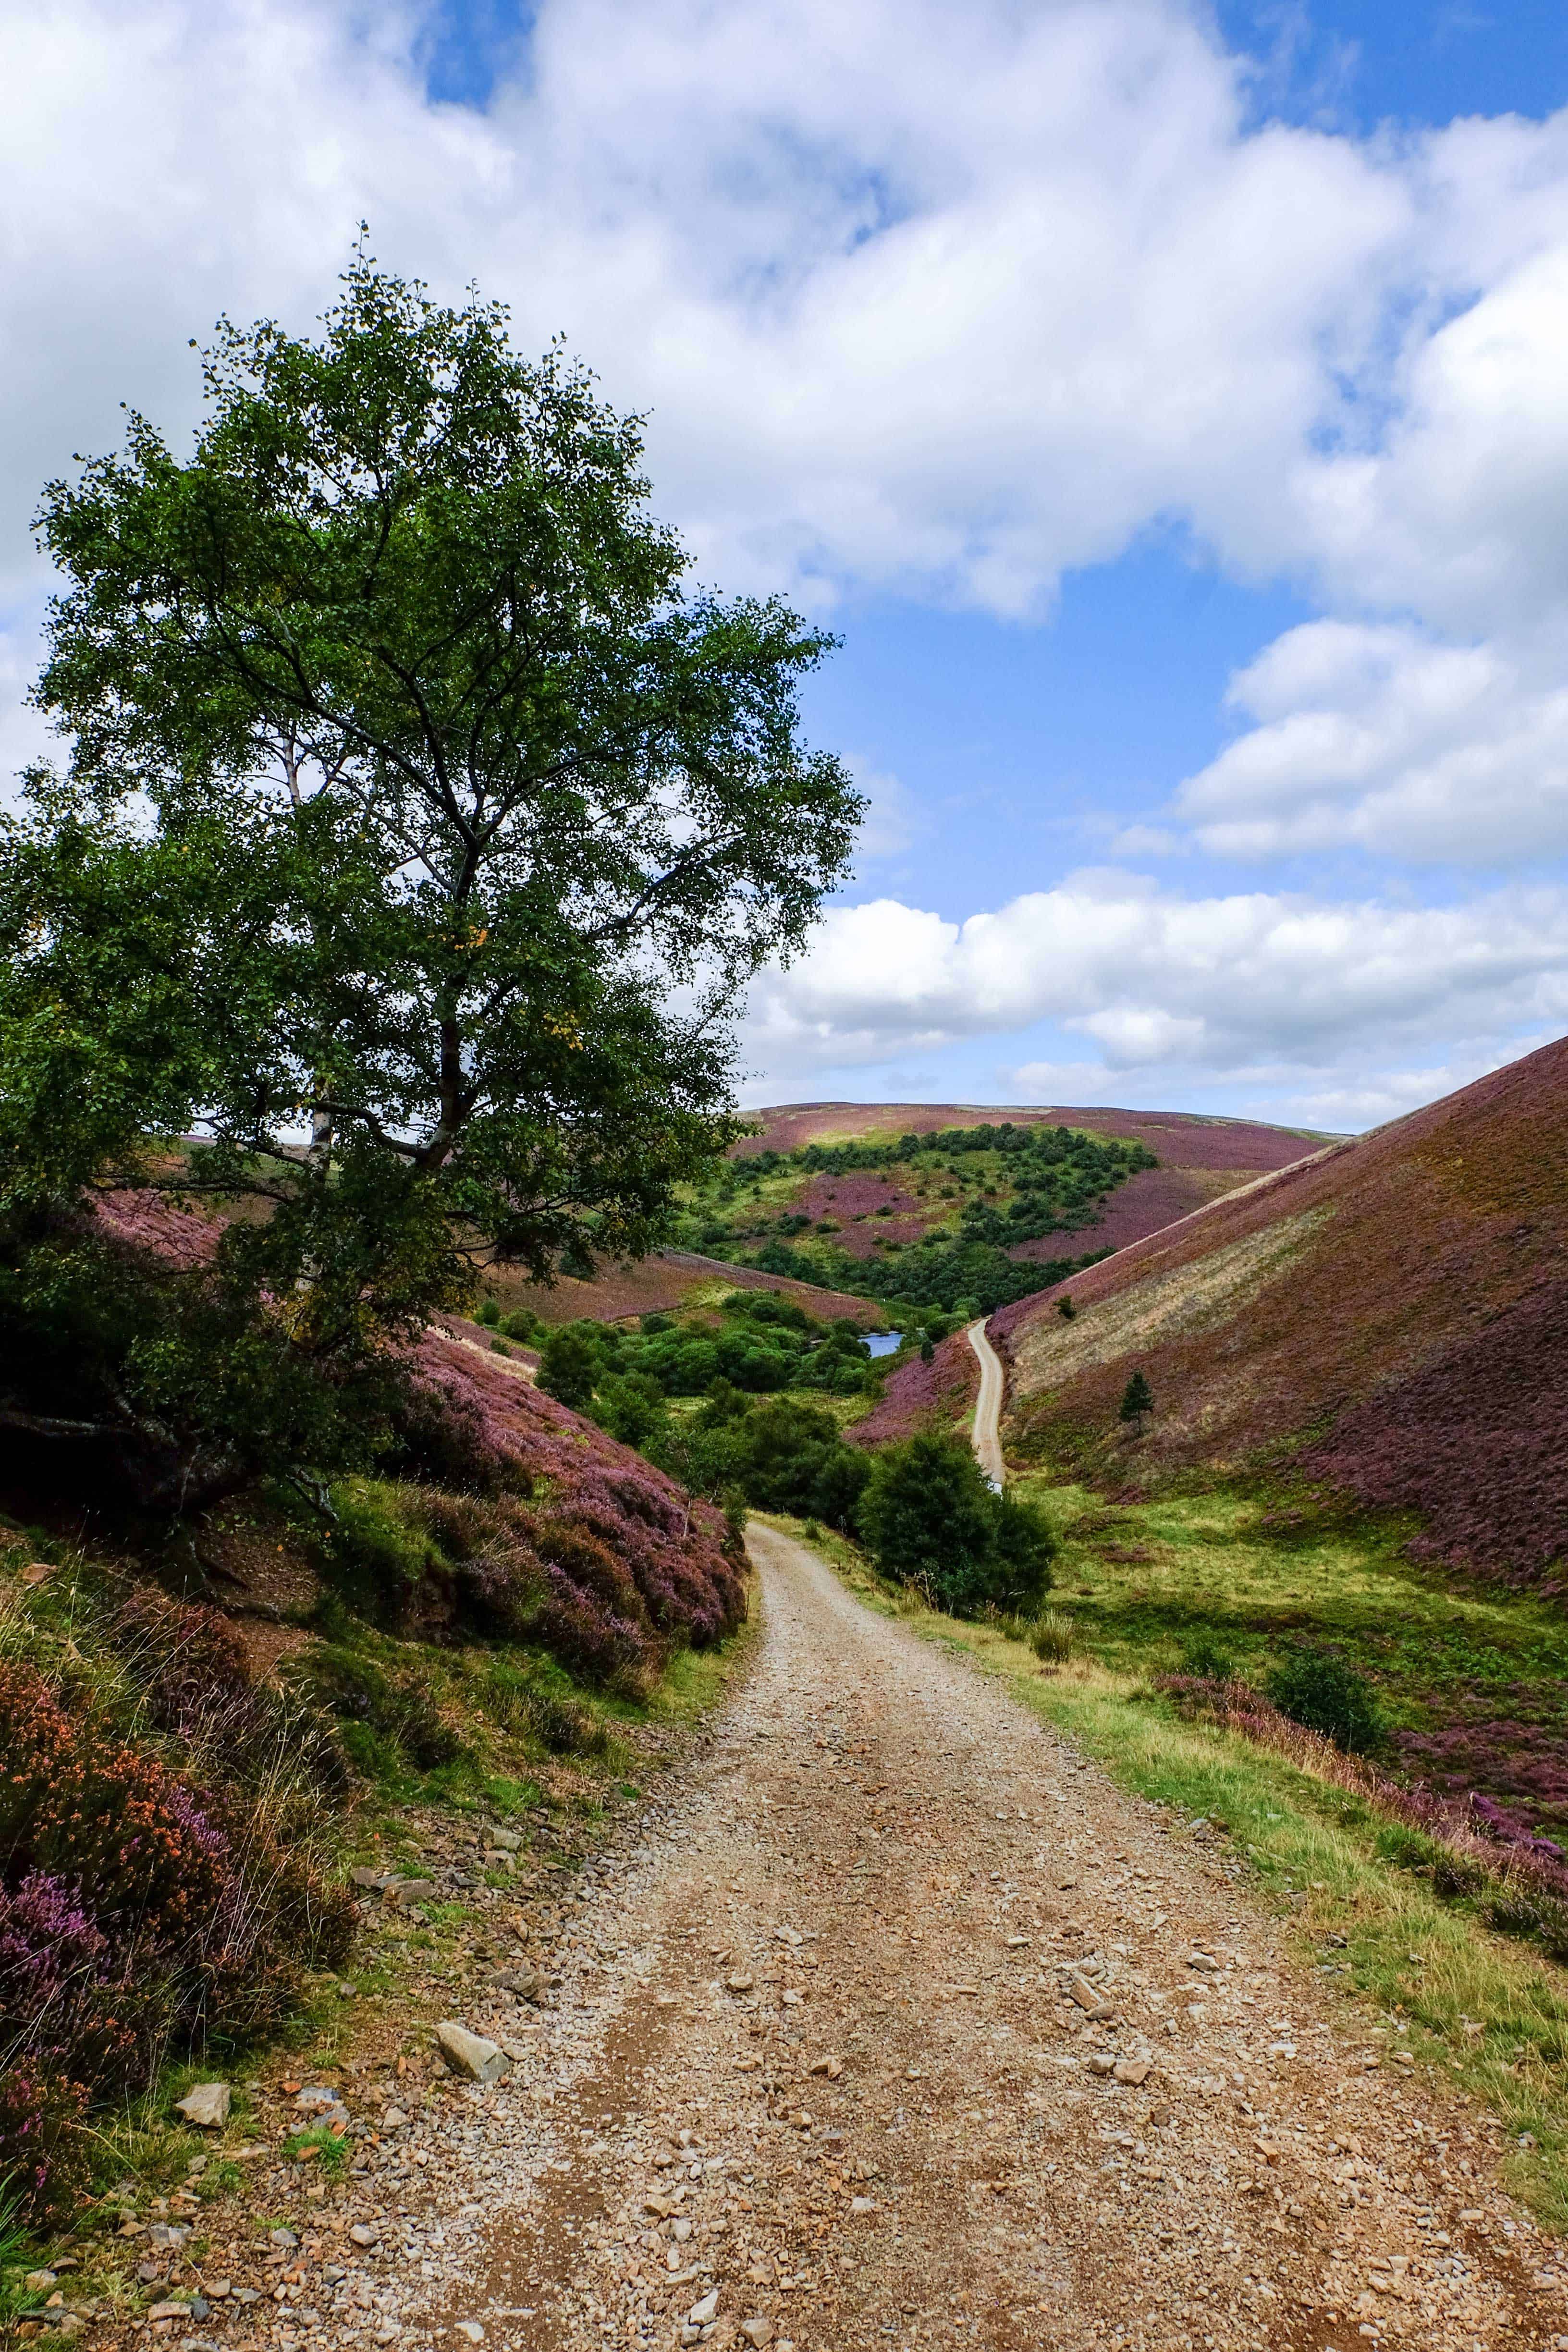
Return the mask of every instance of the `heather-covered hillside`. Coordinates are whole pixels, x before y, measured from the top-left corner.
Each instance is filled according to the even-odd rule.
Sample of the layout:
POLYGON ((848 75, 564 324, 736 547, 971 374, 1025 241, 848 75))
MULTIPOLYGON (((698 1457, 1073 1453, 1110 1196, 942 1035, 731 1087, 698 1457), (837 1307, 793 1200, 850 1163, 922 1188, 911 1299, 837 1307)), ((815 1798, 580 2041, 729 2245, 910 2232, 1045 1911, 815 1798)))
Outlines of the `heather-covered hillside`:
POLYGON ((1288 1464, 1363 1501, 1418 1511, 1431 1552, 1497 1573, 1556 1581, 1568 1543, 1568 1044, 1559 1042, 1375 1134, 1323 1150, 993 1318, 992 1333, 1012 1360, 1009 1446, 1017 1456, 1133 1486, 1198 1469, 1223 1472, 1265 1463, 1288 1464), (1131 1370, 1144 1371, 1155 1408, 1144 1424, 1121 1425, 1117 1410, 1131 1370))
MULTIPOLYGON (((1104 1189, 1083 1192, 1076 1213, 1068 1200, 1046 1232, 1001 1240, 1008 1256, 1020 1265, 1058 1263, 1126 1246, 1262 1174, 1281 1169, 1321 1146, 1324 1137, 1255 1122, 1177 1113, 1061 1106, 998 1109, 968 1105, 862 1105, 828 1103, 779 1107, 756 1113, 761 1132, 737 1145, 731 1158, 742 1171, 760 1161, 770 1175, 763 1189, 772 1216, 798 1231, 834 1232, 836 1250, 865 1261, 893 1245, 903 1250, 953 1222, 952 1203, 928 1187, 910 1188, 907 1171, 815 1171, 805 1168, 771 1171, 773 1155, 821 1154, 847 1144, 893 1143, 901 1135, 932 1136, 1007 1123, 1016 1129, 1061 1129, 1152 1156, 1158 1166, 1134 1164, 1104 1189)), ((1008 1206, 1007 1164, 984 1167, 979 1155, 954 1166, 993 1184, 1000 1206, 1008 1206)))

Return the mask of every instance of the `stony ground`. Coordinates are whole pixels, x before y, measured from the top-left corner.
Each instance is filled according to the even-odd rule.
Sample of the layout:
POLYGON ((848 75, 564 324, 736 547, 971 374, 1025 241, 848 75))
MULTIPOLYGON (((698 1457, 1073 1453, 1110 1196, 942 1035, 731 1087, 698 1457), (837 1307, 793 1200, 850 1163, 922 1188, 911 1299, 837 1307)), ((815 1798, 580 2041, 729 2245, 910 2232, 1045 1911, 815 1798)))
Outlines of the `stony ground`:
POLYGON ((143 2323, 185 2345, 512 2347, 522 2352, 702 2344, 843 2352, 895 2346, 1357 2352, 1369 2342, 1436 2352, 1568 2352, 1568 2262, 1495 2187, 1496 2127, 1377 2058, 1326 1982, 1286 1956, 1273 1922, 1161 1813, 1121 1793, 992 1682, 859 1606, 805 1548, 756 1528, 766 1627, 758 1664, 704 1756, 586 1872, 550 1952, 528 1937, 502 1957, 512 1985, 470 1986, 460 2021, 505 2042, 513 2064, 493 2087, 372 2085, 378 2127, 346 2186, 310 2221, 240 2252, 195 2337, 173 2319, 143 2323))

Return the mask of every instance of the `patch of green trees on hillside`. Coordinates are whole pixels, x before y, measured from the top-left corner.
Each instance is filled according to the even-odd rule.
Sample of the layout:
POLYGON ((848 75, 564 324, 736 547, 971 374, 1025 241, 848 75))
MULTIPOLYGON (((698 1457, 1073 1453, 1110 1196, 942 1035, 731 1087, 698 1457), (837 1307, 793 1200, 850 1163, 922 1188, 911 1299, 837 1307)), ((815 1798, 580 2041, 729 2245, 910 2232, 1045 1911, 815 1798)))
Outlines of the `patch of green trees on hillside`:
POLYGON ((728 1160, 699 1186, 679 1232, 690 1247, 769 1274, 823 1284, 883 1301, 987 1313, 1095 1263, 1104 1250, 1045 1262, 1019 1260, 1010 1255, 1019 1244, 1091 1225, 1107 1193, 1158 1160, 1143 1145, 1068 1129, 1003 1121, 837 1145, 811 1144, 787 1153, 768 1150, 728 1160), (794 1203, 814 1179, 905 1174, 926 1230, 917 1241, 885 1240, 869 1258, 852 1255, 835 1236, 843 1228, 836 1218, 814 1220, 794 1203), (933 1179, 942 1174, 952 1180, 933 1194, 933 1179))

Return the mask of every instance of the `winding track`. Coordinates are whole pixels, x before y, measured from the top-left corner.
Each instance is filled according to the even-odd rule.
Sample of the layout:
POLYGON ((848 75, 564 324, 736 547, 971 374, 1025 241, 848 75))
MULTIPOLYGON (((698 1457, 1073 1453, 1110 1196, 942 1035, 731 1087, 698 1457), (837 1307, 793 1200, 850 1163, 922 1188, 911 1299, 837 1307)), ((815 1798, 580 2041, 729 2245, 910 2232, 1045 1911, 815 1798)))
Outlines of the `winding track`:
POLYGON ((981 1385, 975 1406, 972 1439, 973 1452, 983 1470, 999 1492, 1005 1483, 1005 1468, 999 1434, 1000 1413, 1005 1398, 1005 1383, 1004 1365, 988 1339, 984 1318, 968 1327, 967 1338, 981 1367, 981 1385))

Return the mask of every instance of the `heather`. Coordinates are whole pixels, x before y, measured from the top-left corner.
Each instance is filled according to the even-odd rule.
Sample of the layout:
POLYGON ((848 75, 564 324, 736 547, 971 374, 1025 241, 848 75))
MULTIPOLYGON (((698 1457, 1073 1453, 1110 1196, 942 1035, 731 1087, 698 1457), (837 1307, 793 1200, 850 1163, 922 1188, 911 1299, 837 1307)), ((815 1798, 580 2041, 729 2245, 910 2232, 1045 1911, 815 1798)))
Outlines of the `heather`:
POLYGON ((398 1489, 395 1518, 403 1530, 418 1529, 426 1548, 407 1547, 400 1573, 375 1558, 365 1574, 363 1539, 326 1538, 326 1565, 374 1609, 429 1627, 468 1628, 542 1649, 580 1677, 609 1686, 647 1689, 674 1647, 710 1645, 731 1632, 745 1615, 743 1569, 722 1514, 532 1384, 502 1360, 432 1331, 415 1350, 411 1402, 398 1426, 405 1467, 414 1475, 398 1489))
POLYGON ((1064 1325, 1051 1293, 1003 1310, 992 1334, 1012 1359, 1009 1442, 1016 1458, 1138 1492, 1288 1463, 1331 1494, 1413 1515, 1409 1532, 1429 1555, 1493 1578, 1555 1583, 1568 1521, 1568 1391, 1563 1306, 1568 1296, 1568 1044, 1554 1044, 1394 1124, 1304 1160, 1071 1277, 1075 1319, 1064 1325), (1159 1405, 1131 1440, 1117 1425, 1116 1402, 1132 1369, 1145 1370, 1159 1405))
POLYGON ((167 2060, 272 2032, 299 2006, 310 1968, 341 1964, 348 1950, 352 1912, 322 1865, 322 1767, 337 1761, 320 1725, 256 1683, 214 1612, 144 1593, 123 1601, 90 1581, 74 1591, 63 1632, 43 1604, 14 1604, 0 1673, 0 2170, 35 2219, 61 2207, 82 2184, 93 2117, 142 2093, 167 2060))

